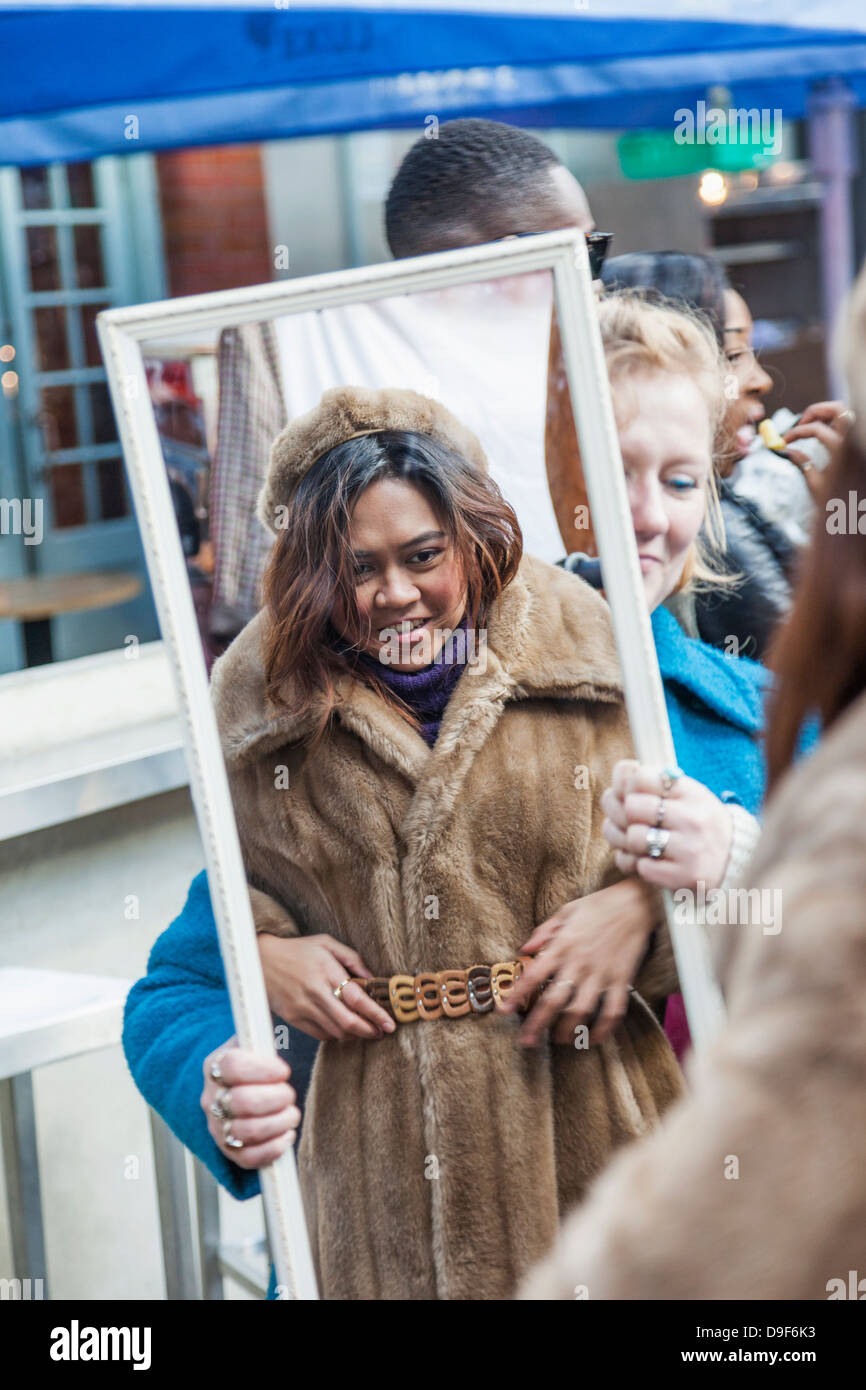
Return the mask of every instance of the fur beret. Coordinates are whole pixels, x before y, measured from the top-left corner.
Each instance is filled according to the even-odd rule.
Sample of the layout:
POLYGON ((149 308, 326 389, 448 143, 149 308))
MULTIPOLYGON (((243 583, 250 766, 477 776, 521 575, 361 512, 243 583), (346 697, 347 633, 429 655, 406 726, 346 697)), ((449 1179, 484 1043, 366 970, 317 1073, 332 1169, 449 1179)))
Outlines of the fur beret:
POLYGON ((277 508, 288 503, 300 480, 319 457, 337 445, 361 434, 389 430, 410 431, 428 436, 458 453, 482 472, 487 473, 487 459, 477 437, 463 425, 439 402, 407 389, 373 389, 356 386, 341 386, 326 391, 317 407, 292 421, 273 442, 267 476, 258 498, 257 515, 265 527, 276 533, 279 529, 276 522, 277 508))

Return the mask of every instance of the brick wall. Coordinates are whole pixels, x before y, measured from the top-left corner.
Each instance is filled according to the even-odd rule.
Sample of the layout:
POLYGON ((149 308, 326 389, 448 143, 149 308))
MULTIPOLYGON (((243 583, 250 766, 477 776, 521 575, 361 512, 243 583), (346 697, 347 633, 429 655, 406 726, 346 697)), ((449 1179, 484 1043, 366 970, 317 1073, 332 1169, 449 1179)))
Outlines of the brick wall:
POLYGON ((266 282, 273 278, 272 253, 269 242, 260 150, 256 143, 167 152, 156 156, 161 201, 164 243, 170 295, 178 296, 266 282))

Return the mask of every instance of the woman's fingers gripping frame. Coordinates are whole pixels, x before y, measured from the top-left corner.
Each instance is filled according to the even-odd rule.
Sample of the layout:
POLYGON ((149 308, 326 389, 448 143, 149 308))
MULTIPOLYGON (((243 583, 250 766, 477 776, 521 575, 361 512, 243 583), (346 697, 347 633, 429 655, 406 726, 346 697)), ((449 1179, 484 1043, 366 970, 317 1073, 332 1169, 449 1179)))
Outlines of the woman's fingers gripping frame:
POLYGON ((301 1117, 294 1088, 289 1084, 290 1070, 288 1064, 276 1055, 265 1057, 238 1047, 234 1038, 206 1057, 203 1064, 204 1086, 200 1102, 205 1113, 210 1134, 223 1154, 244 1169, 259 1168, 275 1161, 294 1140, 301 1117), (229 1117, 225 1119, 215 1116, 210 1109, 218 1094, 227 1089, 229 1117), (227 1135, 243 1141, 243 1148, 228 1146, 227 1135), (210 1075, 213 1062, 218 1062, 219 1079, 210 1075))

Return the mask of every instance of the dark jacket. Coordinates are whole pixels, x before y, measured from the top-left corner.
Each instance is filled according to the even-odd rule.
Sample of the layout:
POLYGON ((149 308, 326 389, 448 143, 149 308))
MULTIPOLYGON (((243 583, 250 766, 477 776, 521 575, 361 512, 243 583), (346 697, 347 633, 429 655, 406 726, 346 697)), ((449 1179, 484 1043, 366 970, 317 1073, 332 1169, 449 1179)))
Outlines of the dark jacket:
POLYGON ((697 594, 696 615, 699 634, 703 641, 737 655, 762 661, 776 626, 789 612, 794 572, 798 550, 789 538, 748 500, 737 493, 727 480, 721 480, 719 490, 727 542, 726 565, 727 571, 743 576, 734 587, 720 586, 710 593, 697 594))

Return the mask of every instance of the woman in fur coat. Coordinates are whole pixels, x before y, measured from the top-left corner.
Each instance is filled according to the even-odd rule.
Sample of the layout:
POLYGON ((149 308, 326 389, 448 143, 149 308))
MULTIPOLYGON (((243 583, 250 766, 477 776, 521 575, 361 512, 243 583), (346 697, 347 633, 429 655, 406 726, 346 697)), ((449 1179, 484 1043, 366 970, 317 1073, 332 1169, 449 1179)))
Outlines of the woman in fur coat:
POLYGON ((480 446, 443 408, 410 392, 343 389, 327 393, 318 409, 288 427, 276 445, 260 512, 278 533, 267 581, 267 605, 214 666, 212 691, 259 929, 279 938, 279 966, 266 974, 273 1009, 286 1021, 322 1040, 308 1097, 299 1168, 321 1293, 337 1299, 502 1298, 550 1242, 563 1206, 578 1199, 618 1146, 651 1128, 681 1090, 677 1065, 651 1007, 676 985, 664 930, 649 943, 642 923, 626 932, 636 974, 625 1019, 598 1047, 576 1046, 573 1027, 545 1050, 517 1046, 520 1019, 501 1010, 527 932, 562 907, 617 878, 601 828, 600 795, 630 744, 616 651, 604 601, 566 573, 521 555, 516 517, 486 477, 480 446))

